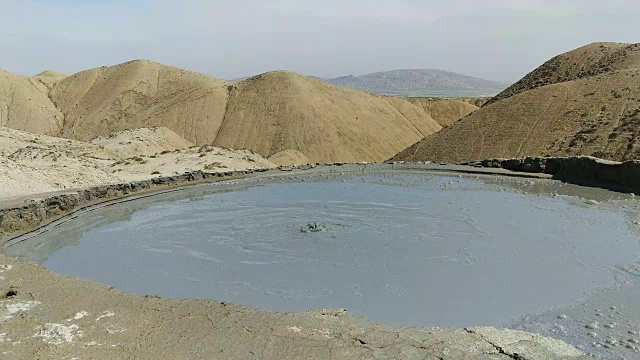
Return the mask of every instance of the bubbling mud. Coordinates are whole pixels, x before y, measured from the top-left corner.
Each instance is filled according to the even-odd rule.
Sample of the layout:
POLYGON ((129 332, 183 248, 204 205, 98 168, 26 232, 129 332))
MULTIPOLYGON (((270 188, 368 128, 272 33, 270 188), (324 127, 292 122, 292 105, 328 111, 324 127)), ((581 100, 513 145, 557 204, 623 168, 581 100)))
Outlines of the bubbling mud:
POLYGON ((84 214, 26 241, 8 244, 7 254, 37 262, 57 272, 95 280, 135 294, 182 298, 207 298, 287 312, 324 308, 346 308, 351 312, 384 323, 409 326, 441 326, 506 325, 564 339, 588 352, 614 356, 637 352, 640 317, 640 306, 634 305, 640 253, 637 230, 630 217, 637 207, 631 199, 615 200, 621 196, 601 190, 591 200, 572 195, 566 184, 541 179, 501 180, 421 173, 368 174, 354 176, 311 177, 275 181, 247 180, 201 186, 175 194, 118 204, 84 214), (523 192, 525 187, 544 189, 545 195, 523 192))

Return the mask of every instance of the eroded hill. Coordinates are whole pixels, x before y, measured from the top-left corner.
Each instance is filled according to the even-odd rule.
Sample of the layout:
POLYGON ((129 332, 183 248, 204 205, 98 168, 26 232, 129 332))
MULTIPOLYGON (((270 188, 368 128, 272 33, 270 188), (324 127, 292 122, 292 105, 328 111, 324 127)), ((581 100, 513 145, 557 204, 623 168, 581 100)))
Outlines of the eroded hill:
POLYGON ((213 142, 222 123, 226 107, 228 94, 225 81, 193 72, 145 60, 137 60, 118 65, 88 70, 72 75, 57 83, 50 91, 50 97, 66 118, 60 136, 86 141, 118 131, 143 127, 162 126, 169 128, 185 139, 199 145, 213 142))
POLYGON ((48 90, 46 86, 36 78, 24 77, 0 70, 0 126, 5 126, 20 130, 43 134, 54 135, 59 134, 63 125, 63 115, 48 98, 48 90))
POLYGON ((69 76, 50 70, 31 77, 23 77, 3 72, 0 81, 0 106, 1 124, 15 129, 85 141, 130 129, 149 127, 166 127, 194 145, 212 144, 237 149, 250 149, 265 157, 273 156, 280 163, 381 161, 476 109, 468 100, 450 99, 410 99, 373 95, 324 83, 315 79, 284 71, 269 72, 234 84, 209 76, 145 60, 137 60, 113 66, 87 70, 69 76))
POLYGON ((441 126, 418 107, 402 99, 393 99, 394 103, 384 98, 334 86, 290 72, 280 71, 265 74, 240 82, 233 87, 224 121, 214 144, 231 148, 249 148, 265 156, 270 156, 285 150, 298 150, 313 162, 341 161, 345 162, 382 160, 396 149, 438 131, 441 126))
POLYGON ((608 43, 593 43, 554 57, 540 66, 487 102, 487 105, 507 98, 519 93, 548 85, 591 77, 595 75, 607 73, 618 70, 630 68, 637 68, 640 61, 640 44, 608 43))
POLYGON ((486 101, 482 98, 405 98, 410 102, 423 108, 425 112, 426 112, 443 127, 448 126, 475 111, 486 101))
POLYGON ((534 71, 479 110, 430 137, 424 139, 396 155, 394 160, 460 162, 493 158, 509 158, 531 156, 557 156, 586 155, 613 160, 639 159, 640 109, 640 46, 619 44, 593 44, 555 58, 534 71))

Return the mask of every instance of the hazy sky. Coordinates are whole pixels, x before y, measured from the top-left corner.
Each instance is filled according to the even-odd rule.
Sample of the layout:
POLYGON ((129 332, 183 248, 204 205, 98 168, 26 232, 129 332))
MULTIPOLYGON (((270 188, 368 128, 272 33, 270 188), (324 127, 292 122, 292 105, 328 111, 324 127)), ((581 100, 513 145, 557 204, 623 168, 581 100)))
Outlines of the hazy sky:
POLYGON ((305 74, 329 77, 405 68, 437 68, 495 80, 515 81, 552 56, 595 41, 640 42, 640 0, 294 0, 0 0, 0 68, 27 75, 50 69, 71 73, 89 68, 143 58, 202 72, 228 79, 279 69, 287 69, 305 74))

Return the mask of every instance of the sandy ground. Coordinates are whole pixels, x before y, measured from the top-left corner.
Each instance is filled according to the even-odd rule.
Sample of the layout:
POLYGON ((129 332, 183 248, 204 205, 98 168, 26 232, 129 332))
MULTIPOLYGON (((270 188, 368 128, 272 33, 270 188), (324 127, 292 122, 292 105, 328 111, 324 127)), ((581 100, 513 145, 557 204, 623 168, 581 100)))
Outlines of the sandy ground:
POLYGON ((0 128, 0 201, 41 193, 108 184, 114 184, 166 175, 180 174, 194 170, 224 171, 274 167, 273 163, 247 150, 232 150, 208 146, 196 147, 166 128, 149 128, 126 131, 95 140, 89 143, 22 132, 4 127, 0 128))
POLYGON ((178 149, 192 148, 194 144, 184 139, 169 129, 160 127, 153 128, 143 128, 118 132, 91 140, 90 143, 115 152, 121 157, 149 156, 158 154, 164 151, 174 151, 178 149))
POLYGON ((280 166, 293 165, 302 165, 309 164, 312 162, 304 154, 296 150, 284 150, 268 157, 268 160, 280 166))

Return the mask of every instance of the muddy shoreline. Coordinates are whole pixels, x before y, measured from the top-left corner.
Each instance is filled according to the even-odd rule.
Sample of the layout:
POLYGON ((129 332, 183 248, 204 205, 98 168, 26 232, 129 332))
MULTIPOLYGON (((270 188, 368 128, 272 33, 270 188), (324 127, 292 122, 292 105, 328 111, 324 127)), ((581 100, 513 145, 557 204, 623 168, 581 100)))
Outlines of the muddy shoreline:
POLYGON ((106 202, 139 196, 149 196, 155 193, 178 190, 185 186, 202 183, 244 178, 251 176, 303 175, 310 172, 328 173, 385 171, 433 171, 512 176, 521 177, 547 177, 589 187, 599 187, 621 192, 640 191, 640 161, 630 161, 622 163, 609 161, 588 157, 558 158, 493 159, 461 164, 407 163, 401 162, 379 163, 310 165, 281 167, 276 169, 262 169, 213 173, 201 171, 122 184, 98 186, 85 189, 46 194, 8 201, 0 205, 0 244, 80 210, 106 202))
POLYGON ((240 179, 252 176, 272 177, 277 176, 301 176, 314 173, 344 173, 384 171, 419 171, 452 172, 475 174, 496 174, 523 177, 544 177, 545 175, 489 168, 483 169, 460 165, 443 165, 424 163, 367 163, 365 164, 340 164, 289 166, 272 169, 262 169, 213 173, 200 171, 173 176, 121 184, 100 186, 84 189, 38 195, 25 198, 12 200, 0 205, 0 245, 11 239, 35 230, 79 211, 88 210, 93 207, 116 201, 128 201, 170 191, 178 191, 186 187, 205 183, 240 179))
MULTIPOLYGON (((352 317, 342 310, 329 310, 292 314, 279 313, 205 300, 170 300, 154 297, 134 296, 87 280, 57 275, 40 266, 0 255, 0 353, 20 358, 108 358, 151 358, 157 356, 183 358, 370 358, 529 359, 588 358, 573 348, 559 341, 527 333, 504 329, 484 328, 440 329, 400 328, 378 325, 365 319, 352 317)), ((635 172, 639 167, 584 158, 557 159, 493 160, 468 166, 404 163, 370 164, 337 164, 316 166, 284 167, 274 170, 240 171, 216 174, 199 172, 126 184, 107 186, 42 196, 37 199, 22 199, 3 204, 0 213, 0 242, 5 242, 93 208, 182 189, 187 185, 252 177, 295 176, 318 174, 399 171, 420 171, 543 178, 557 178, 568 181, 629 190, 638 187, 635 172), (621 181, 616 181, 616 174, 626 174, 621 181), (589 167, 598 169, 590 173, 589 167)))

